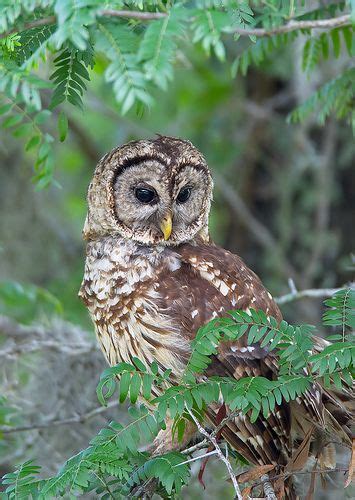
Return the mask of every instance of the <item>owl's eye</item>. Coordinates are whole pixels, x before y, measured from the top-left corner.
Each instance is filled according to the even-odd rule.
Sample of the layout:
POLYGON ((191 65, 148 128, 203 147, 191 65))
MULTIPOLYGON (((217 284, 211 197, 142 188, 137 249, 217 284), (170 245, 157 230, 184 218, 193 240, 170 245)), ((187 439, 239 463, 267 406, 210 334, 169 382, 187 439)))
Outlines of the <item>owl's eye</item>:
POLYGON ((187 186, 183 188, 182 188, 179 193, 177 197, 177 202, 180 203, 185 203, 189 198, 190 197, 192 188, 188 186, 187 186))
POLYGON ((135 195, 138 200, 142 203, 151 203, 156 197, 156 193, 154 189, 142 188, 136 188, 135 191, 135 195))

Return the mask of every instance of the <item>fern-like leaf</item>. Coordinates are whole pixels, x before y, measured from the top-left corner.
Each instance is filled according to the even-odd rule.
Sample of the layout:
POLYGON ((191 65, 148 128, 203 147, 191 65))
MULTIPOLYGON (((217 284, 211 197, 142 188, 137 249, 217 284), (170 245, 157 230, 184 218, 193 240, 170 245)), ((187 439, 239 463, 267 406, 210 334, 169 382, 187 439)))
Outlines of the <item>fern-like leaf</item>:
POLYGON ((239 72, 244 76, 246 75, 248 70, 251 65, 259 66, 264 62, 269 60, 273 55, 276 49, 280 49, 291 43, 298 35, 298 31, 284 34, 272 36, 268 38, 263 38, 259 39, 244 50, 234 61, 231 67, 232 76, 235 77, 239 72))
POLYGON ((116 99, 122 105, 122 113, 125 114, 137 101, 148 106, 154 102, 153 101, 147 90, 145 77, 140 67, 137 54, 138 44, 138 39, 134 31, 129 28, 124 24, 101 21, 98 25, 98 29, 96 33, 96 49, 105 54, 111 61, 105 72, 106 81, 112 83, 116 99))
POLYGON ((41 482, 37 477, 40 471, 40 467, 33 464, 33 461, 27 461, 15 468, 15 471, 4 475, 2 479, 2 483, 6 488, 5 493, 9 500, 24 500, 31 497, 36 498, 41 482))
POLYGON ((221 36, 223 31, 230 27, 230 18, 227 12, 218 11, 210 9, 199 11, 197 11, 192 27, 193 31, 194 31, 193 42, 196 43, 200 42, 207 55, 210 55, 211 49, 213 49, 215 54, 221 61, 225 61, 225 48, 223 43, 221 40, 221 36))
POLYGON ((355 288, 345 288, 335 293, 331 298, 324 301, 324 303, 327 307, 323 315, 323 324, 330 326, 341 326, 344 332, 347 327, 355 330, 355 288))
POLYGON ((41 59, 44 60, 47 49, 52 39, 55 28, 54 26, 45 26, 31 29, 21 32, 19 39, 20 47, 16 52, 16 62, 24 69, 30 70, 36 67, 41 59))
POLYGON ((230 318, 223 318, 216 320, 201 328, 192 343, 192 352, 186 372, 202 372, 209 364, 211 355, 216 353, 219 342, 229 340, 237 340, 247 333, 248 345, 260 342, 261 347, 267 347, 270 351, 277 348, 279 356, 281 374, 285 365, 290 364, 294 372, 301 371, 307 364, 308 352, 312 347, 311 335, 314 329, 312 325, 291 326, 284 320, 279 323, 272 317, 267 317, 263 311, 256 311, 250 308, 250 314, 243 311, 230 311, 230 318))
POLYGON ((166 91, 168 83, 173 78, 173 63, 177 46, 176 41, 177 37, 182 37, 184 30, 184 19, 186 15, 186 11, 179 7, 173 7, 164 19, 154 21, 147 27, 140 45, 138 54, 139 60, 143 63, 147 79, 153 82, 162 89, 166 91))
POLYGON ((137 469, 131 477, 124 492, 128 494, 131 488, 136 485, 151 478, 157 478, 169 497, 173 492, 180 493, 183 485, 187 483, 190 477, 190 471, 188 466, 185 462, 187 457, 177 452, 170 452, 170 453, 154 458, 150 459, 137 469))
POLYGON ((55 85, 50 106, 53 108, 57 106, 61 103, 66 100, 73 105, 82 108, 82 98, 83 92, 87 89, 84 80, 90 80, 89 75, 87 70, 79 55, 78 51, 74 49, 70 50, 65 48, 61 53, 54 61, 55 66, 57 69, 50 77, 55 85))
POLYGON ((300 122, 305 120, 314 112, 317 116, 317 121, 323 125, 327 117, 334 113, 338 119, 346 118, 352 125, 355 134, 355 113, 353 104, 355 96, 355 88, 354 84, 355 76, 355 68, 350 68, 338 77, 328 82, 324 85, 301 105, 292 112, 288 117, 288 122, 300 122))

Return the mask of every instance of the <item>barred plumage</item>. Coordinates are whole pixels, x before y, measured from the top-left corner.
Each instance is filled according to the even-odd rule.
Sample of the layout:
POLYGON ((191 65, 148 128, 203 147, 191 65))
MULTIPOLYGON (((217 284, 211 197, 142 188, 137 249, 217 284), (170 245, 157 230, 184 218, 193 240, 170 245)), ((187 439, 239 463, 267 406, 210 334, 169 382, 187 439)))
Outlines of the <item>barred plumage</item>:
MULTIPOLYGON (((208 234, 208 218, 212 196, 212 179, 204 157, 187 141, 159 136, 156 140, 133 142, 114 150, 103 158, 97 168, 89 189, 88 200, 89 208, 83 235, 88 240, 85 272, 80 294, 90 311, 104 354, 111 365, 138 357, 148 365, 154 360, 164 369, 171 368, 177 378, 181 375, 188 359, 191 342, 200 326, 232 309, 260 309, 281 321, 281 312, 259 279, 240 258, 210 242, 208 234), (151 198, 149 202, 137 200, 137 189, 143 190, 144 199, 151 198)), ((247 416, 238 416, 223 429, 223 436, 234 448, 253 464, 285 464, 290 458, 293 450, 302 440, 314 423, 317 427, 316 440, 330 423, 345 442, 349 433, 346 427, 350 414, 341 400, 315 386, 304 396, 291 403, 277 406, 275 412, 267 418, 260 416, 253 425, 247 416), (344 433, 327 408, 327 404, 338 412, 344 422, 344 433)), ((245 335, 239 341, 222 344, 207 371, 206 376, 218 375, 236 377, 261 375, 272 379, 277 375, 278 367, 274 355, 258 345, 248 346, 245 335)), ((160 448, 174 446, 166 433, 158 438, 160 448)), ((215 422, 218 409, 216 405, 208 408, 207 414, 210 421, 215 422)))

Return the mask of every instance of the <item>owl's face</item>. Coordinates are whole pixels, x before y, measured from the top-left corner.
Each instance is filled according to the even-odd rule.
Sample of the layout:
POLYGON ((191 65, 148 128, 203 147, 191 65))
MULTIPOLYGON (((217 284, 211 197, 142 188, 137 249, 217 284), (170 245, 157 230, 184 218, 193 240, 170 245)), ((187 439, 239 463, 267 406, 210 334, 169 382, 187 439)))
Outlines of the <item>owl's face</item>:
POLYGON ((84 236, 88 239, 94 239, 99 236, 116 234, 144 245, 175 245, 192 240, 198 235, 207 239, 208 231, 208 217, 212 195, 212 181, 210 172, 202 155, 188 141, 167 137, 160 137, 156 140, 133 142, 114 150, 99 163, 89 190, 88 198, 89 206, 88 216, 84 229, 84 236))

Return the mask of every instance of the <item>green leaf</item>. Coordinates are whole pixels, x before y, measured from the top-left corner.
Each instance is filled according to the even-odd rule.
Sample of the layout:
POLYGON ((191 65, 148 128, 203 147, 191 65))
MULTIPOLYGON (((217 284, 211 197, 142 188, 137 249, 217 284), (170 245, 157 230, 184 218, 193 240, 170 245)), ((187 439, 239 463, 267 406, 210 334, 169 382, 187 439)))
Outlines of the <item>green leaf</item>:
POLYGON ((123 114, 127 113, 135 103, 140 103, 150 107, 153 101, 147 90, 146 81, 140 65, 137 53, 138 43, 138 38, 134 32, 122 23, 102 20, 98 25, 98 31, 95 33, 96 45, 97 50, 103 52, 111 61, 105 72, 105 79, 112 84, 116 99, 121 105, 123 114))
POLYGON ((120 403, 123 403, 126 399, 130 388, 131 380, 131 373, 129 372, 125 372, 121 375, 120 382, 120 390, 119 399, 120 403))
POLYGON ((91 61, 91 50, 89 49, 84 53, 74 49, 64 49, 54 61, 56 69, 49 78, 55 83, 55 88, 53 92, 50 107, 52 109, 60 104, 61 102, 66 101, 77 107, 82 108, 82 95, 86 87, 84 80, 89 80, 89 74, 84 64, 90 65, 91 61))
POLYGON ((340 56, 341 47, 341 43, 340 38, 339 29, 333 29, 330 33, 332 40, 333 44, 333 48, 336 59, 337 58, 340 56))
POLYGON ((64 142, 66 138, 68 130, 68 120, 66 114, 62 111, 61 111, 58 116, 58 124, 59 138, 60 142, 64 142))
POLYGON ((184 32, 184 18, 187 11, 179 6, 171 8, 164 19, 153 21, 149 24, 145 32, 139 48, 138 55, 139 61, 144 63, 145 74, 147 79, 153 81, 161 90, 166 90, 168 83, 173 77, 173 68, 172 63, 175 57, 177 47, 176 40, 178 36, 182 36, 184 32))
POLYGON ((106 400, 110 398, 114 392, 116 388, 116 384, 115 380, 110 378, 111 379, 106 379, 100 380, 100 381, 97 387, 96 391, 99 402, 104 406, 108 405, 107 404, 106 400))
POLYGON ((143 378, 142 389, 143 397, 148 400, 150 399, 151 395, 152 386, 153 380, 153 376, 148 374, 144 374, 143 378))
POLYGON ((36 115, 34 118, 34 123, 37 123, 35 124, 40 125, 46 122, 51 115, 51 112, 48 110, 43 110, 36 114, 36 115))
POLYGON ((131 380, 130 389, 130 400, 132 404, 136 403, 140 391, 141 383, 141 378, 139 374, 137 373, 133 373, 131 380))
POLYGON ((16 115, 7 116, 2 123, 2 127, 5 128, 9 128, 18 125, 21 121, 22 123, 23 115, 21 114, 14 114, 16 115))
POLYGON ((133 356, 132 361, 139 371, 143 372, 144 374, 147 370, 145 364, 138 358, 133 356))

